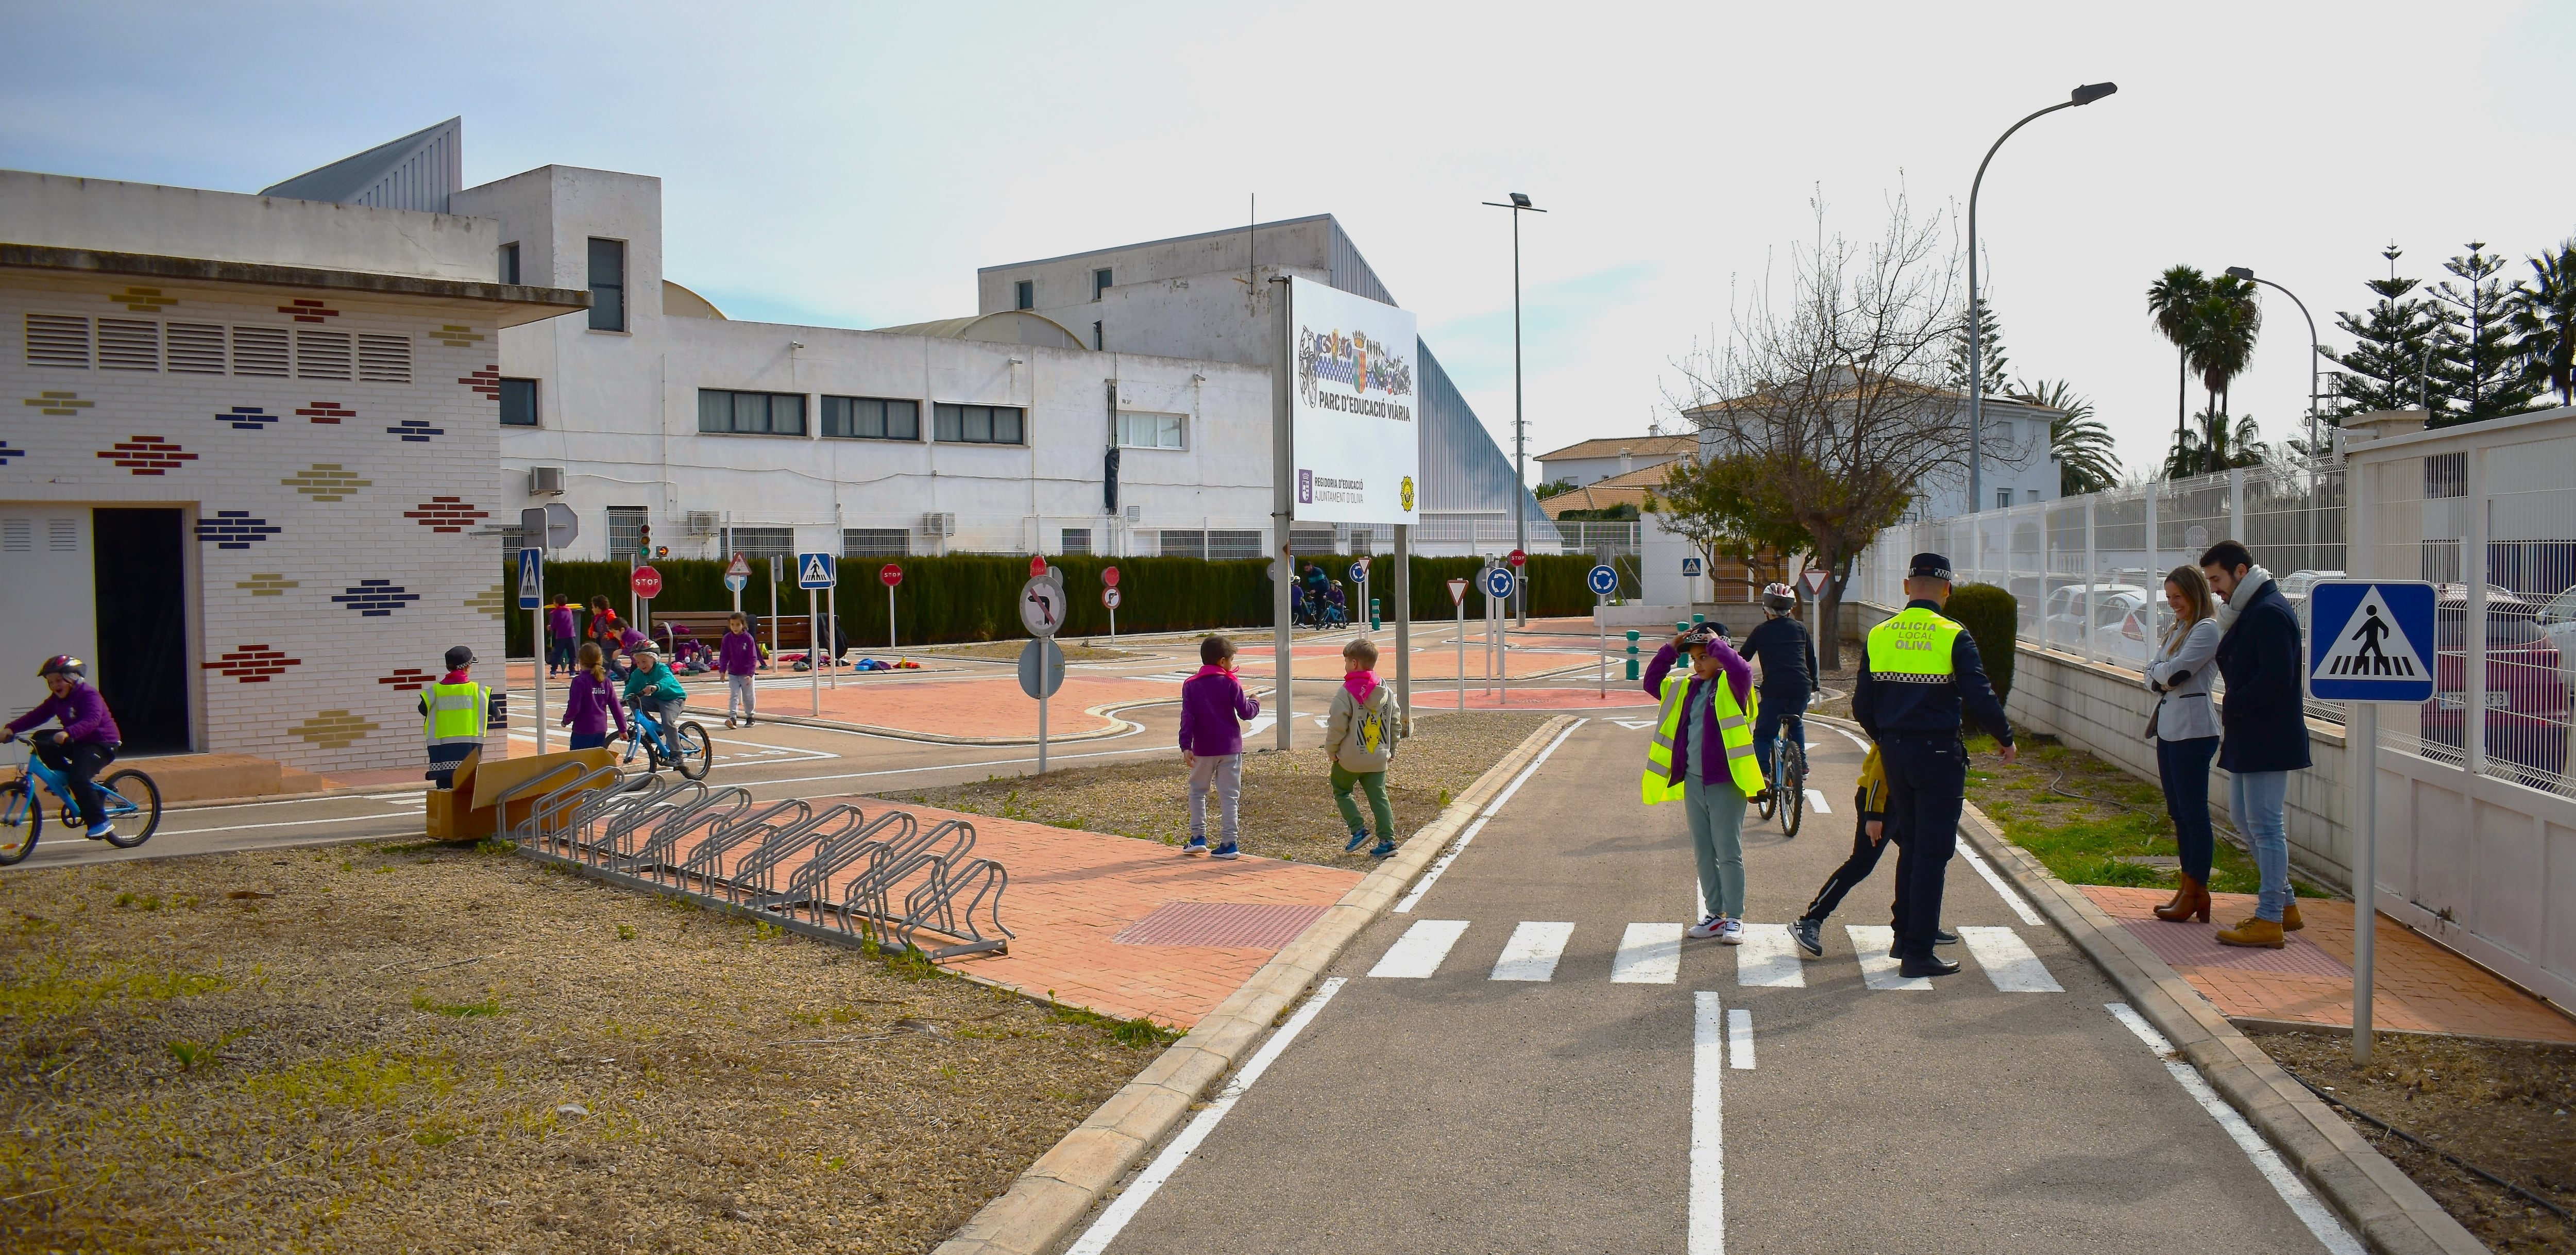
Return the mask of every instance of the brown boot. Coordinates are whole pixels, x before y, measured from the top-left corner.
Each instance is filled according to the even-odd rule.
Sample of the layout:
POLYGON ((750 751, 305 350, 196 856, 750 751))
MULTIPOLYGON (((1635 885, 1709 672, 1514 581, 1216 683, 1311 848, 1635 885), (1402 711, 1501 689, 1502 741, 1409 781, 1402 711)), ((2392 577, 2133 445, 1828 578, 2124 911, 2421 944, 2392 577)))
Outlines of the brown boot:
POLYGON ((2242 921, 2235 928, 2219 931, 2214 935, 2222 945, 2279 949, 2286 945, 2281 923, 2262 919, 2258 916, 2242 921))
POLYGON ((2180 884, 2173 902, 2154 908, 2156 918, 2170 922, 2186 922, 2196 917, 2202 922, 2209 922, 2212 901, 2204 884, 2185 873, 2179 873, 2180 884))
POLYGON ((2294 898, 2285 905, 2281 927, 2284 932, 2294 932, 2300 930, 2305 926, 2294 898))

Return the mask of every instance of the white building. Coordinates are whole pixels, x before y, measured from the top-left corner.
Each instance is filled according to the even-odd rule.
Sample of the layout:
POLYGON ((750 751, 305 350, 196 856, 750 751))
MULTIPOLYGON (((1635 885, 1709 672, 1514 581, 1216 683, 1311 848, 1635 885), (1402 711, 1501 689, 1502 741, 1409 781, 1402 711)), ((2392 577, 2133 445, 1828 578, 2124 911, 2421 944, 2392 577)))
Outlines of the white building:
POLYGON ((431 212, 0 171, 0 320, 10 339, 0 373, 12 402, 0 415, 0 662, 12 710, 35 703, 35 666, 54 652, 86 657, 132 753, 192 750, 253 755, 311 771, 408 767, 425 757, 415 695, 459 643, 498 663, 509 597, 482 525, 519 507, 518 495, 494 490, 501 330, 582 308, 583 293, 496 283, 497 223, 431 212))
POLYGON ((1568 482, 1579 487, 1657 467, 1698 452, 1698 436, 1687 433, 1676 435, 1653 434, 1637 436, 1590 439, 1536 456, 1542 483, 1568 482))

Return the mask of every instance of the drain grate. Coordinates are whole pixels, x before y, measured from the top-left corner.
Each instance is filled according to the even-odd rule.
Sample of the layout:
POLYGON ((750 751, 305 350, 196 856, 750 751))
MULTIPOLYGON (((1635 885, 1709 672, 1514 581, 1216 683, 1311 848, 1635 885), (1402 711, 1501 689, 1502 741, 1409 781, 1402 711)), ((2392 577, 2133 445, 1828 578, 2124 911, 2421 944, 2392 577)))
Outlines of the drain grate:
POLYGON ((1323 905, 1174 902, 1165 902, 1112 938, 1118 944, 1158 946, 1212 946, 1282 948, 1329 908, 1323 905))

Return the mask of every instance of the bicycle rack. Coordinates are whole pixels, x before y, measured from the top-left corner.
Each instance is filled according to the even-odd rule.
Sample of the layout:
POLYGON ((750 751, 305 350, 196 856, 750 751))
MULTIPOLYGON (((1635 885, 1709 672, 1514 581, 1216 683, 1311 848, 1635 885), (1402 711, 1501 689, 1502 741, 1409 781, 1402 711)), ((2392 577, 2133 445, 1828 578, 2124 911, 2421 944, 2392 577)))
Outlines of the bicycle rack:
POLYGON ((888 810, 863 827, 847 830, 824 841, 805 864, 791 873, 783 893, 753 902, 752 907, 793 915, 802 908, 814 924, 822 925, 825 913, 839 914, 840 907, 829 899, 830 879, 856 863, 874 867, 899 845, 910 840, 919 824, 908 812, 888 810), (888 829, 898 830, 891 835, 884 835, 888 829))
POLYGON ((782 822, 798 822, 811 814, 811 806, 802 800, 789 799, 746 814, 747 805, 736 805, 731 812, 703 824, 661 824, 633 856, 613 868, 686 889, 692 863, 680 855, 681 844, 690 832, 703 830, 703 841, 689 848, 690 859, 709 843, 718 843, 719 854, 762 828, 783 826, 780 816, 792 813, 794 818, 782 822))
POLYGON ((774 877, 782 864, 792 856, 820 847, 843 835, 861 829, 866 819, 858 807, 846 803, 836 805, 807 821, 773 833, 745 857, 727 875, 725 889, 727 899, 737 904, 758 906, 778 895, 774 877))
MULTIPOLYGON (((552 832, 548 820, 559 820, 590 793, 614 794, 621 786, 620 775, 613 766, 593 768, 577 762, 566 762, 503 790, 495 801, 500 815, 507 816, 509 802, 537 792, 528 816, 507 829, 507 838, 519 843, 543 847, 552 832), (568 771, 573 775, 569 781, 562 780, 568 771), (539 785, 550 785, 539 794, 539 785)), ((569 824, 559 824, 555 827, 569 834, 569 824)))
POLYGON ((620 813, 603 824, 596 839, 584 844, 584 861, 603 867, 632 855, 632 838, 641 830, 661 823, 675 816, 716 804, 720 796, 702 782, 683 780, 652 796, 647 800, 620 813))
POLYGON ((811 822, 811 806, 801 800, 774 807, 710 833, 672 874, 673 887, 709 901, 729 900, 718 896, 730 879, 723 860, 734 851, 755 838, 765 843, 778 832, 811 822), (688 887, 694 882, 698 887, 693 890, 688 887), (784 818, 792 810, 793 818, 784 818))
POLYGON ((647 828, 637 849, 606 865, 609 869, 660 881, 671 856, 689 833, 702 831, 711 835, 742 818, 755 805, 747 790, 735 788, 712 793, 704 802, 667 815, 647 828))
POLYGON ((1015 935, 999 920, 999 903, 1007 884, 1007 870, 991 859, 977 858, 958 864, 932 863, 930 878, 906 895, 904 917, 891 923, 905 949, 918 949, 934 960, 957 955, 1007 949, 1007 940, 1015 935), (925 949, 918 944, 918 933, 928 931, 959 939, 962 944, 925 949), (982 908, 1000 937, 987 936, 976 924, 977 909, 982 908), (971 890, 961 906, 958 898, 971 890))
MULTIPOLYGON (((857 931, 882 943, 892 940, 890 929, 914 913, 911 893, 904 894, 905 914, 899 917, 892 908, 899 887, 920 874, 926 887, 946 883, 972 849, 977 837, 971 824, 961 820, 948 820, 887 849, 874 863, 851 881, 842 904, 841 925, 844 931, 857 931)), ((938 901, 954 890, 934 892, 926 909, 936 910, 938 901)))

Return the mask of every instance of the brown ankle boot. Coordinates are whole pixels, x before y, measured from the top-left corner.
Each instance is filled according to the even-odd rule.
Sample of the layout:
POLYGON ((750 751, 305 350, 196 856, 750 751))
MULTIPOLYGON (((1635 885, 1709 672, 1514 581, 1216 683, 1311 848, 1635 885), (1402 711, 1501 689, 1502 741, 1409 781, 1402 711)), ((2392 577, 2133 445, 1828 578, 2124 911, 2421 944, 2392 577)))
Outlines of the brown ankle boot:
POLYGON ((2170 922, 2185 922, 2197 917, 2200 922, 2208 922, 2210 917, 2211 898, 2204 884, 2185 873, 2181 873, 2179 886, 2174 901, 2154 909, 2155 917, 2170 922))
POLYGON ((2188 874, 2178 873, 2178 883, 2174 896, 2166 903, 2152 908, 2156 918, 2171 921, 2184 919, 2184 911, 2190 899, 2191 879, 2188 874))
POLYGON ((2300 930, 2305 926, 2294 897, 2285 907, 2281 927, 2284 932, 2294 932, 2300 930))
POLYGON ((2221 944, 2232 946, 2280 949, 2286 944, 2281 923, 2262 919, 2258 916, 2245 920, 2232 929, 2221 930, 2214 935, 2221 944))

